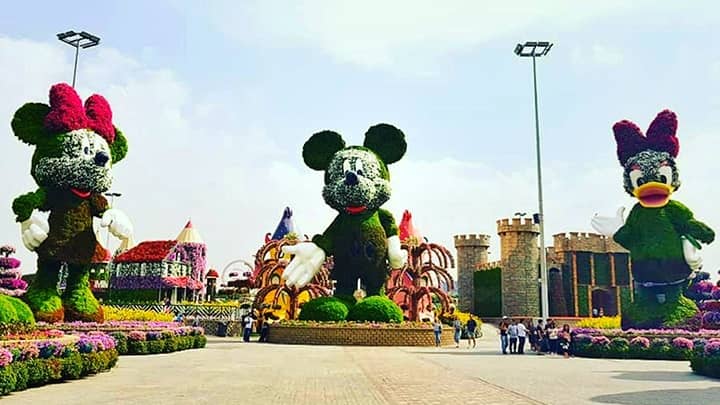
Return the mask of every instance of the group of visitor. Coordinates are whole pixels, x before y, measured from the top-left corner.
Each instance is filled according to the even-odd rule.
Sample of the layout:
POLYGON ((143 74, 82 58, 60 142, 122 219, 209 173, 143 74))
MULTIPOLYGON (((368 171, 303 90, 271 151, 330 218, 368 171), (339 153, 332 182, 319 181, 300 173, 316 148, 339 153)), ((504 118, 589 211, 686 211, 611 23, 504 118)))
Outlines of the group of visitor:
MULTIPOLYGON (((468 347, 476 348, 476 340, 478 329, 478 324, 471 314, 464 326, 458 317, 453 318, 453 339, 457 348, 459 348, 461 339, 464 331, 467 337, 468 343, 468 347)), ((441 337, 443 325, 439 318, 436 318, 433 322, 433 328, 435 336, 435 343, 436 347, 441 347, 441 337)))
POLYGON ((574 338, 574 333, 568 324, 558 327, 554 320, 550 319, 546 324, 541 318, 534 327, 531 320, 522 320, 509 319, 505 315, 499 325, 499 329, 501 349, 503 354, 524 354, 526 339, 529 333, 529 341, 531 350, 538 354, 562 355, 567 359, 573 354, 574 338))

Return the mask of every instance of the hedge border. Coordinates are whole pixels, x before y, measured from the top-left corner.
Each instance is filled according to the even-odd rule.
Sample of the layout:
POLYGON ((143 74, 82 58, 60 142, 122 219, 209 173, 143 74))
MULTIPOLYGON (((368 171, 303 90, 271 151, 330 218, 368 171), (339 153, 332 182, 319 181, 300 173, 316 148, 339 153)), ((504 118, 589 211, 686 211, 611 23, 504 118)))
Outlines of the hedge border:
POLYGON ((199 348, 205 348, 207 341, 206 335, 175 336, 163 339, 153 340, 130 340, 126 334, 122 333, 109 333, 115 340, 117 345, 116 348, 120 355, 147 355, 173 352, 199 348))

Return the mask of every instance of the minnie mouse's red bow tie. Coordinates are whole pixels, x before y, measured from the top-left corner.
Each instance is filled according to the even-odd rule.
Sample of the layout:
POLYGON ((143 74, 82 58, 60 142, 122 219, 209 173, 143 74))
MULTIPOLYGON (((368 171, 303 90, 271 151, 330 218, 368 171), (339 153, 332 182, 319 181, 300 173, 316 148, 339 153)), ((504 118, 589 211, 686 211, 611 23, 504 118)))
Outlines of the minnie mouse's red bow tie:
POLYGON ((64 83, 51 86, 50 93, 50 111, 45 118, 44 124, 46 129, 53 132, 67 132, 79 129, 91 129, 105 139, 109 144, 115 140, 115 131, 112 121, 112 111, 105 98, 96 94, 88 97, 83 108, 81 99, 73 88, 64 83))

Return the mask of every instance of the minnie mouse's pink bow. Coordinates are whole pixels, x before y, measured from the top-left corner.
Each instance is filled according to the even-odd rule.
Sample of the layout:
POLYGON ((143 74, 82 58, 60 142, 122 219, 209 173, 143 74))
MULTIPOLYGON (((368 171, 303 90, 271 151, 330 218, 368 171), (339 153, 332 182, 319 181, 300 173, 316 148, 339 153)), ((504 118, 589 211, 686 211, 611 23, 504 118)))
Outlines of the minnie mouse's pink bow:
POLYGON ((61 83, 50 87, 50 111, 45 118, 44 124, 46 129, 53 132, 67 132, 79 129, 91 129, 105 139, 109 144, 115 140, 115 131, 112 121, 112 111, 105 98, 96 94, 88 97, 83 108, 81 99, 73 88, 67 84, 61 83))

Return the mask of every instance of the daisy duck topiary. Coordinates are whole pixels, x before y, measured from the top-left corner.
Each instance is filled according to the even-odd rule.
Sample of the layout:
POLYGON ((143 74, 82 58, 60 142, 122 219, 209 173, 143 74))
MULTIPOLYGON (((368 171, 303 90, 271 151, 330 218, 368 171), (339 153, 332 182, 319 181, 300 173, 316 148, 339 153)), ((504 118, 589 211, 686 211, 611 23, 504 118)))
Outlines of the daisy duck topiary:
POLYGON ((324 183, 323 196, 326 203, 339 213, 323 234, 314 236, 312 241, 284 247, 282 251, 295 255, 282 275, 288 286, 302 286, 310 282, 320 269, 328 256, 334 256, 334 265, 330 277, 336 281, 336 294, 351 295, 356 288, 358 278, 364 284, 368 295, 378 294, 385 282, 391 268, 399 268, 405 265, 406 255, 402 250, 396 223, 392 213, 380 207, 390 199, 391 189, 388 165, 401 160, 407 147, 404 135, 399 129, 387 124, 379 124, 367 130, 363 146, 346 146, 341 134, 326 130, 315 134, 303 146, 303 158, 307 166, 315 170, 324 171, 324 183))
POLYGON ((120 238, 128 238, 132 233, 132 225, 124 213, 110 207, 103 195, 112 185, 112 166, 124 158, 127 152, 127 138, 112 124, 112 113, 108 102, 101 95, 93 95, 87 99, 84 105, 75 90, 67 84, 56 84, 50 90, 50 104, 36 103, 24 104, 15 114, 12 121, 13 132, 21 141, 36 147, 31 162, 31 174, 38 186, 37 190, 17 197, 11 206, 21 227, 23 244, 38 255, 36 275, 24 297, 38 320, 50 322, 67 321, 89 321, 102 322, 104 318, 102 308, 91 292, 88 280, 91 264, 105 255, 105 249, 97 242, 93 226, 93 217, 101 218, 100 225, 108 228, 111 233, 120 238), (67 266, 68 273, 65 292, 60 297, 57 287, 59 271, 63 265, 67 266), (35 211, 49 212, 48 220, 35 211))
POLYGON ((623 219, 624 207, 618 210, 616 217, 594 217, 591 224, 598 232, 611 237, 630 252, 634 285, 634 303, 622 307, 622 328, 646 328, 669 327, 680 325, 694 317, 698 310, 694 302, 682 295, 696 271, 701 268, 702 262, 699 255, 700 243, 710 244, 714 239, 714 231, 695 218, 691 210, 679 202, 671 199, 672 194, 679 188, 680 182, 675 159, 679 151, 676 114, 666 109, 656 116, 645 136, 636 124, 626 120, 618 122, 613 126, 618 158, 624 170, 624 187, 627 193, 638 199, 627 218, 623 219))

